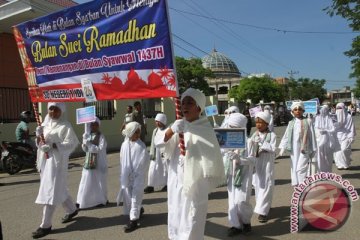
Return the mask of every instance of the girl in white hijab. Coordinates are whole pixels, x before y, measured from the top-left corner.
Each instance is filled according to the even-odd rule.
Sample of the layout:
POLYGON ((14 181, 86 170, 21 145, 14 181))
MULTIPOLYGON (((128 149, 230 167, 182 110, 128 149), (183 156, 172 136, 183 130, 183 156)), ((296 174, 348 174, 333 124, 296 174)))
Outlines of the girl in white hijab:
POLYGON ((334 156, 336 165, 339 170, 348 169, 350 165, 351 161, 351 145, 356 135, 355 127, 353 121, 352 117, 347 111, 346 106, 342 103, 337 103, 336 108, 337 121, 335 124, 336 134, 337 140, 335 144, 335 152, 334 156))
POLYGON ((50 233, 52 226, 52 217, 56 206, 60 204, 64 207, 66 214, 62 221, 64 223, 69 222, 78 212, 74 203, 68 192, 67 183, 68 166, 69 156, 76 147, 79 142, 75 133, 70 123, 65 120, 65 112, 66 108, 64 103, 50 102, 48 105, 48 115, 47 120, 41 127, 37 127, 36 132, 38 148, 37 157, 38 168, 40 172, 40 183, 39 192, 37 197, 35 203, 44 205, 43 210, 43 217, 40 226, 33 234, 33 238, 40 238, 50 233), (45 143, 40 142, 40 135, 43 134, 45 139, 45 143))

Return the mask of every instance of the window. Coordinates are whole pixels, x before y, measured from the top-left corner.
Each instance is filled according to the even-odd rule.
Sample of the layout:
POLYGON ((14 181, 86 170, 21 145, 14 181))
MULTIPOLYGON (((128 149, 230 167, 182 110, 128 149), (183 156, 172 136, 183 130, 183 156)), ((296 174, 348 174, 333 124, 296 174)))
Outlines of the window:
POLYGON ((98 102, 84 103, 84 107, 93 106, 95 106, 96 110, 96 116, 101 120, 111 120, 114 116, 115 113, 114 108, 114 101, 96 101, 98 102))
POLYGON ((152 99, 146 99, 142 100, 142 110, 144 115, 148 118, 155 118, 156 114, 160 112, 161 112, 161 102, 162 102, 161 98, 154 98, 152 99))

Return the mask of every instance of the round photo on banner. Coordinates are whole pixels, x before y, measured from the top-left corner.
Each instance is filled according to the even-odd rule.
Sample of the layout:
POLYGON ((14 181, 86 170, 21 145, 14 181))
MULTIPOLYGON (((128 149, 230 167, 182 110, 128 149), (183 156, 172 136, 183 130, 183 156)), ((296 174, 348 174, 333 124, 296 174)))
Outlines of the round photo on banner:
POLYGON ((346 221, 350 213, 351 206, 349 197, 345 190, 336 184, 329 182, 320 182, 311 186, 304 191, 304 196, 302 200, 301 208, 303 213, 304 219, 314 228, 319 230, 332 231, 337 229, 343 225, 346 221))

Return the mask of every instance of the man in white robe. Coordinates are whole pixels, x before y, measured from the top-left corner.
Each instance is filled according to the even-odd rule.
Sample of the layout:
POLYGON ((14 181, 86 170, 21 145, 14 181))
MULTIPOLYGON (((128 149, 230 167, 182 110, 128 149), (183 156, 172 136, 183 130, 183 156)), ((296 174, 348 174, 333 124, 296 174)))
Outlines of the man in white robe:
MULTIPOLYGON (((223 182, 224 177, 223 164, 221 160, 220 148, 213 130, 209 122, 206 117, 202 117, 201 113, 204 109, 206 100, 205 95, 196 89, 189 88, 181 95, 181 107, 184 118, 175 121, 171 128, 168 128, 162 141, 165 146, 165 151, 170 160, 169 168, 168 195, 170 201, 178 205, 169 207, 169 215, 179 218, 173 219, 169 223, 169 238, 180 240, 184 239, 191 240, 199 240, 204 239, 204 233, 206 220, 208 201, 208 195, 211 190, 223 182), (184 133, 185 149, 186 151, 185 156, 180 156, 178 133, 184 133), (176 189, 171 190, 172 186, 176 189)), ((157 145, 161 145, 161 140, 159 140, 157 145)))
POLYGON ((320 108, 319 114, 315 118, 314 128, 315 130, 315 135, 317 143, 317 149, 316 154, 317 160, 317 168, 319 172, 332 172, 332 168, 334 151, 333 148, 334 148, 335 138, 334 134, 335 128, 332 120, 329 115, 329 107, 325 105, 320 108))
POLYGON ((37 127, 36 131, 38 148, 37 157, 37 167, 40 172, 40 186, 38 195, 36 199, 35 203, 44 205, 43 210, 43 217, 40 226, 33 234, 33 238, 40 238, 50 233, 52 225, 52 217, 57 205, 62 204, 65 210, 66 214, 62 221, 64 223, 69 222, 78 212, 74 202, 73 201, 68 192, 67 181, 69 155, 76 147, 79 142, 75 133, 70 123, 65 120, 65 103, 48 103, 48 115, 42 126, 37 127), (40 135, 44 134, 45 143, 40 141, 40 135))
POLYGON ((310 169, 311 159, 315 153, 316 149, 316 141, 314 131, 313 124, 309 123, 308 119, 303 117, 304 109, 304 105, 302 101, 292 103, 291 110, 294 117, 289 123, 281 141, 279 145, 280 152, 279 154, 281 157, 286 149, 290 153, 291 161, 291 183, 293 187, 303 182, 307 176, 311 175, 310 169))
POLYGON ((346 107, 343 103, 337 103, 336 108, 337 121, 335 124, 336 134, 337 140, 335 144, 335 153, 334 155, 336 167, 340 170, 348 169, 351 163, 351 145, 356 135, 355 127, 353 121, 352 116, 347 112, 346 107))
POLYGON ((123 211, 124 215, 129 216, 129 223, 124 228, 124 232, 128 233, 138 229, 138 222, 144 211, 142 207, 143 193, 145 182, 145 174, 148 167, 149 159, 149 155, 145 145, 140 139, 141 133, 141 125, 136 122, 131 122, 126 125, 122 133, 125 137, 120 150, 120 185, 121 183, 120 191, 118 195, 118 202, 122 200, 123 202, 123 211))
POLYGON ((99 130, 100 120, 96 117, 96 121, 91 123, 87 123, 86 126, 88 128, 83 135, 83 139, 82 148, 86 153, 84 167, 83 165, 82 175, 77 196, 77 203, 80 209, 93 207, 101 205, 106 205, 107 201, 108 201, 107 196, 107 159, 106 150, 107 144, 106 140, 104 136, 99 130))
POLYGON ((156 134, 160 134, 166 130, 167 119, 166 115, 162 113, 158 113, 155 118, 156 127, 153 131, 150 149, 150 164, 148 174, 148 186, 144 190, 145 193, 150 193, 154 192, 154 189, 162 187, 161 191, 166 191, 167 179, 167 164, 166 159, 164 156, 164 149, 159 147, 155 147, 155 143, 154 141, 156 134))
POLYGON ((265 111, 257 113, 255 120, 257 130, 251 137, 248 141, 248 148, 249 156, 256 158, 254 179, 255 177, 255 197, 256 203, 254 211, 255 213, 259 214, 258 218, 259 222, 264 223, 268 221, 268 216, 271 206, 273 197, 274 185, 274 168, 276 145, 276 134, 269 129, 269 125, 271 122, 271 114, 265 111))

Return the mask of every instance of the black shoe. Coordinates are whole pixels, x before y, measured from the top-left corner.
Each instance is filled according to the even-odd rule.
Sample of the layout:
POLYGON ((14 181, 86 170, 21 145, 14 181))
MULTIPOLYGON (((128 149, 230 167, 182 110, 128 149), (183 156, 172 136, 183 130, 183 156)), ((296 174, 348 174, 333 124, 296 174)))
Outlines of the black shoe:
POLYGON ((78 204, 77 202, 75 205, 78 210, 79 210, 80 206, 79 202, 78 204))
POLYGON ((130 221, 124 228, 124 232, 126 233, 129 233, 137 229, 138 227, 138 225, 137 220, 132 220, 134 221, 130 221))
POLYGON ((140 210, 140 214, 139 218, 142 218, 144 214, 144 208, 142 206, 140 210))
POLYGON ((258 218, 259 222, 261 223, 265 223, 269 220, 268 219, 267 215, 259 215, 258 218))
POLYGON ((247 234, 251 232, 251 224, 243 224, 243 229, 242 229, 244 234, 246 235, 247 234))
POLYGON ((144 193, 153 193, 154 191, 154 187, 148 186, 144 189, 144 193))
POLYGON ((51 227, 47 228, 43 228, 39 227, 35 232, 32 232, 32 237, 35 239, 43 237, 47 235, 51 232, 51 227))
POLYGON ((161 192, 167 192, 167 186, 165 185, 161 190, 161 192))
POLYGON ((75 210, 74 212, 70 214, 66 214, 62 219, 62 223, 66 223, 71 221, 78 213, 78 210, 75 210))
POLYGON ((238 228, 232 227, 228 229, 228 231, 227 235, 230 237, 238 235, 243 232, 242 231, 242 230, 238 228))

